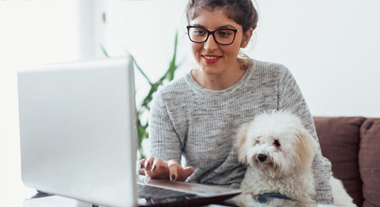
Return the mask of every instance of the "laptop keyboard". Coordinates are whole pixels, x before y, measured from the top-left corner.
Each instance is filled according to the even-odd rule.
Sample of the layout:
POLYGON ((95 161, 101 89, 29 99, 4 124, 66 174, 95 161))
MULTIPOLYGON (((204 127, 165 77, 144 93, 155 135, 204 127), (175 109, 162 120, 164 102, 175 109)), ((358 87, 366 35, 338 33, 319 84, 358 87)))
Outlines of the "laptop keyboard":
POLYGON ((138 184, 138 190, 139 198, 154 199, 160 199, 177 197, 190 196, 194 196, 194 194, 184 193, 182 192, 165 189, 152 186, 142 185, 143 184, 138 184))

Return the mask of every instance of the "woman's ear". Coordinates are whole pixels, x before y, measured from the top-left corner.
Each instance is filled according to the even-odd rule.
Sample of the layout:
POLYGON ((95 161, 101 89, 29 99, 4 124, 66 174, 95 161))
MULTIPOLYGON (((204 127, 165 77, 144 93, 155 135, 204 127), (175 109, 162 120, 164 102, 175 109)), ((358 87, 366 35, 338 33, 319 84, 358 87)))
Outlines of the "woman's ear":
POLYGON ((237 136, 237 142, 238 150, 237 148, 238 159, 241 163, 246 164, 248 164, 247 159, 247 155, 246 157, 247 152, 246 145, 246 138, 248 129, 250 125, 250 123, 245 123, 238 129, 237 136))
POLYGON ((244 33, 243 38, 241 45, 241 48, 245 48, 248 44, 253 34, 253 28, 250 28, 244 33))

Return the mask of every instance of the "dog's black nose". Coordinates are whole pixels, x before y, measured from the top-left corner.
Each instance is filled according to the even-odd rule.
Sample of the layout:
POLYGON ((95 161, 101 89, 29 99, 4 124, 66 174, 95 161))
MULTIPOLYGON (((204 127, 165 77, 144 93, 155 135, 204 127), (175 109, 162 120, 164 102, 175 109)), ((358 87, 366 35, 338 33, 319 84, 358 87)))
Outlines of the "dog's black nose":
POLYGON ((258 153, 257 158, 260 162, 265 162, 267 158, 268 157, 264 154, 259 154, 258 153))

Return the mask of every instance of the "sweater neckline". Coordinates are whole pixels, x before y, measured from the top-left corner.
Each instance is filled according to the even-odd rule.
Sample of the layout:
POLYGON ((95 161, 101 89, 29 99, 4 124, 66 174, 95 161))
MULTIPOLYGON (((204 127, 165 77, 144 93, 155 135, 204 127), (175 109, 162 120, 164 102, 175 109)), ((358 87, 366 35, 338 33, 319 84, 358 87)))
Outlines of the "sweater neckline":
POLYGON ((224 96, 228 96, 235 92, 237 89, 243 87, 247 82, 247 81, 253 73, 255 66, 256 68, 257 63, 254 59, 250 59, 250 63, 248 69, 247 67, 246 71, 240 80, 232 86, 226 89, 220 90, 212 90, 205 88, 197 83, 194 79, 191 74, 191 71, 186 74, 185 79, 186 83, 196 92, 203 95, 212 96, 220 96, 220 97, 224 96))

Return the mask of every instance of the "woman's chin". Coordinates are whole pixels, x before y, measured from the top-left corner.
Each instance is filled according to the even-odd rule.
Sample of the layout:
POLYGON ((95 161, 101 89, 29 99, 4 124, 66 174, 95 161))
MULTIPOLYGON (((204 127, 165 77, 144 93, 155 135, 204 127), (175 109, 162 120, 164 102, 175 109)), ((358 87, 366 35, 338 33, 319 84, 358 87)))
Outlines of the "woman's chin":
POLYGON ((217 67, 217 65, 210 66, 206 65, 207 66, 202 66, 202 68, 201 68, 203 72, 204 73, 210 76, 220 75, 223 71, 221 67, 217 67))

